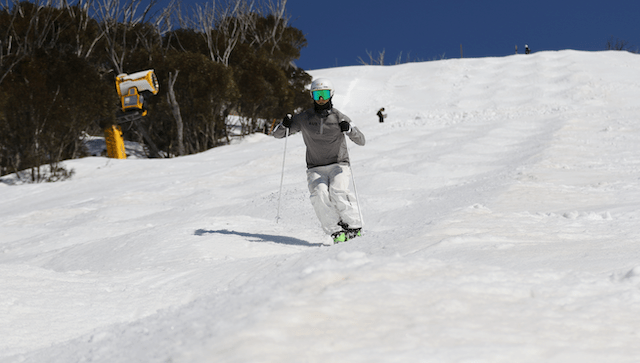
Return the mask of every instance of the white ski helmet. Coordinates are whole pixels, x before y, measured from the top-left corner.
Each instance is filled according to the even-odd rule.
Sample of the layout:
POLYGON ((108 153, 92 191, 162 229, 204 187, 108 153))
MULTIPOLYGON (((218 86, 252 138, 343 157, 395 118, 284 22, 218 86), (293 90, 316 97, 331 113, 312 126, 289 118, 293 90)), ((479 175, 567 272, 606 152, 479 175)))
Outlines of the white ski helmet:
POLYGON ((334 94, 334 90, 333 85, 331 81, 325 78, 318 78, 312 82, 310 90, 311 95, 313 96, 313 91, 320 90, 330 90, 330 95, 332 98, 334 94))

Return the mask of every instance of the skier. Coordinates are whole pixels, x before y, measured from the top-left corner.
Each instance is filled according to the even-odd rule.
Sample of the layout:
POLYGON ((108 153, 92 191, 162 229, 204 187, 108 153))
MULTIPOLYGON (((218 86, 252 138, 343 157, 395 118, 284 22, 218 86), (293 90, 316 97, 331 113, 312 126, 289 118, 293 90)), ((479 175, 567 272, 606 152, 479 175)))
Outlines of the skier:
POLYGON ((306 147, 307 179, 311 202, 324 231, 333 238, 334 243, 343 242, 361 235, 362 222, 359 217, 358 205, 355 196, 349 189, 349 182, 351 173, 350 164, 345 135, 355 143, 362 146, 365 144, 365 138, 358 128, 353 125, 348 117, 333 107, 332 100, 334 89, 330 79, 319 78, 312 82, 310 92, 314 102, 314 107, 293 116, 289 115, 285 116, 282 122, 276 126, 273 132, 274 137, 283 138, 287 136, 287 128, 291 135, 301 131, 306 147))
POLYGON ((386 116, 386 115, 382 113, 386 110, 385 109, 383 106, 377 113, 378 118, 379 116, 379 123, 383 123, 386 116))

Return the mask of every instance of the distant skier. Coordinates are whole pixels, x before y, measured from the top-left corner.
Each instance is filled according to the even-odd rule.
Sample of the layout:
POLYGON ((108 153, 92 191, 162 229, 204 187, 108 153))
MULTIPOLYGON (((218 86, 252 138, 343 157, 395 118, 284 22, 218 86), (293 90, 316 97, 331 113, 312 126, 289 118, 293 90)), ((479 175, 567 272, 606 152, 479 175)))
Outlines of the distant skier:
POLYGON ((306 147, 307 179, 311 202, 324 231, 333 237, 334 243, 343 242, 361 235, 362 222, 359 217, 358 205, 355 196, 349 189, 351 170, 345 135, 355 143, 362 146, 365 144, 365 138, 358 128, 353 125, 350 119, 332 106, 332 98, 334 94, 334 90, 331 80, 320 78, 313 81, 310 92, 314 100, 314 107, 294 116, 288 115, 276 127, 273 132, 275 138, 285 138, 287 128, 291 135, 301 131, 306 147))
POLYGON ((525 45, 525 54, 530 54, 530 47, 529 49, 528 45, 525 45))
POLYGON ((385 111, 385 108, 381 108, 377 113, 377 115, 379 118, 379 123, 383 123, 386 116, 386 115, 382 113, 385 111))

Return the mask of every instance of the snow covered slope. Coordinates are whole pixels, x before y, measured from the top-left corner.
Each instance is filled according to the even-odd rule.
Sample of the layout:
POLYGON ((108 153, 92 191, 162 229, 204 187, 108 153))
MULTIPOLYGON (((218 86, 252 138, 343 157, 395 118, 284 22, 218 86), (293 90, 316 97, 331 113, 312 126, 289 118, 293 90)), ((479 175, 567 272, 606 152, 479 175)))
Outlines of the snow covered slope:
POLYGON ((299 135, 288 140, 280 223, 275 222, 284 141, 257 134, 239 143, 197 155, 165 160, 114 160, 96 157, 66 162, 77 173, 72 180, 53 184, 0 186, 0 362, 636 362, 640 354, 640 134, 640 64, 638 56, 624 52, 559 51, 497 58, 447 60, 394 66, 360 66, 313 71, 313 77, 331 77, 336 87, 334 105, 352 118, 368 138, 364 148, 351 144, 350 151, 365 221, 366 235, 348 243, 328 247, 309 202, 305 179, 304 146, 299 135), (380 125, 375 114, 380 107, 386 107, 388 120, 380 125))

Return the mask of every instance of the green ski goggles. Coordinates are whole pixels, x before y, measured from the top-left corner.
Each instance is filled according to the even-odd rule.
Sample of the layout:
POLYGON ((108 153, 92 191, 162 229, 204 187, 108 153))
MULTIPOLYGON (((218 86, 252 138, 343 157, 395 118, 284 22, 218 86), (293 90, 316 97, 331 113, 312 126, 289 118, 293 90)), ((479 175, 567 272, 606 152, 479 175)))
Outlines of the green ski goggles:
POLYGON ((324 100, 328 100, 331 96, 331 90, 316 90, 312 91, 313 100, 317 101, 321 98, 324 100))

